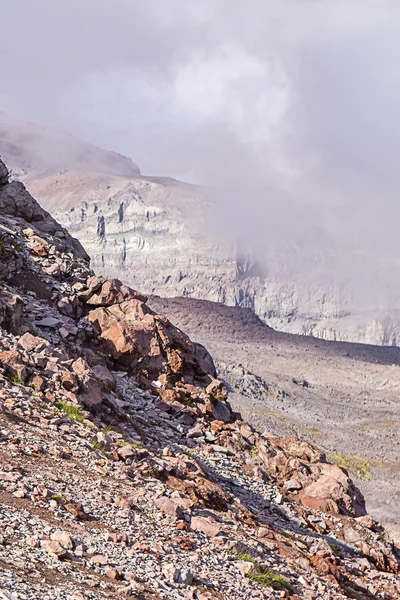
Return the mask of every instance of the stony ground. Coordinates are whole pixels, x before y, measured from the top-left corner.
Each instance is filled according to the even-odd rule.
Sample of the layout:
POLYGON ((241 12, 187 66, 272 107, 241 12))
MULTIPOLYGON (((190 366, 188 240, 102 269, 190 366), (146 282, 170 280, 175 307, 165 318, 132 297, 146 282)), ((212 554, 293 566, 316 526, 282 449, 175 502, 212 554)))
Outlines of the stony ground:
MULTIPOLYGON (((305 509, 300 512, 263 473, 247 468, 253 465, 254 452, 233 452, 218 444, 215 433, 227 426, 207 427, 204 422, 189 430, 158 406, 158 399, 139 389, 124 372, 114 374, 127 404, 125 409, 142 428, 140 435, 131 429, 119 430, 103 426, 82 410, 69 417, 53 403, 23 386, 0 377, 3 410, 0 420, 0 588, 5 598, 53 599, 114 598, 129 596, 139 598, 181 598, 216 599, 277 598, 289 595, 289 586, 299 598, 400 598, 400 581, 397 575, 386 571, 396 562, 387 545, 370 528, 372 524, 366 516, 352 521, 305 509), (201 490, 200 478, 214 483, 210 494, 196 497, 185 484, 198 476, 195 489, 201 490), (364 553, 382 549, 387 565, 378 569, 364 553), (253 571, 271 575, 266 580, 275 590, 247 577, 253 571), (372 540, 360 543, 367 531, 372 540)), ((1 341, 13 345, 17 340, 3 334, 1 341)), ((239 432, 243 425, 231 425, 230 433, 239 432)))
POLYGON ((211 351, 222 376, 232 385, 231 401, 236 409, 259 429, 282 435, 295 434, 321 446, 337 462, 348 469, 366 497, 369 512, 398 534, 400 530, 400 399, 400 349, 325 341, 279 333, 270 329, 248 310, 232 308, 189 299, 161 300, 153 297, 152 305, 211 351))
MULTIPOLYGON (((0 599, 5 600, 88 600, 130 597, 140 599, 246 600, 262 598, 390 600, 400 598, 399 550, 383 527, 367 514, 363 496, 344 470, 326 460, 324 452, 295 436, 279 437, 259 433, 231 408, 224 383, 217 376, 209 353, 149 307, 144 296, 117 281, 94 276, 83 248, 33 200, 20 184, 9 184, 7 171, 0 160, 0 599)), ((247 380, 236 377, 250 397, 258 398, 266 383, 252 375, 247 380)))

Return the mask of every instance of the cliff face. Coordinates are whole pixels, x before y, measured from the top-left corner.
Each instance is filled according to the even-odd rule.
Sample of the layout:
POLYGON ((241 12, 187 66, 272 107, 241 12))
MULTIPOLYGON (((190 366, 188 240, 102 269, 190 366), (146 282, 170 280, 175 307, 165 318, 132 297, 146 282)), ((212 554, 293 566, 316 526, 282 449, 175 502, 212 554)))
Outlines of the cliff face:
MULTIPOLYGON (((67 175, 61 179, 61 190, 56 198, 53 190, 54 182, 47 180, 37 181, 32 186, 36 194, 48 205, 68 202, 73 207, 68 210, 57 210, 55 214, 84 243, 92 257, 94 267, 103 274, 120 276, 129 283, 151 294, 166 296, 186 296, 250 308, 270 326, 279 330, 331 340, 360 342, 381 345, 400 345, 400 312, 386 306, 397 306, 396 302, 400 300, 399 290, 387 293, 387 297, 370 298, 370 292, 356 296, 355 291, 356 283, 334 284, 310 274, 318 261, 319 273, 325 268, 320 256, 314 256, 309 266, 296 255, 299 271, 289 265, 293 258, 278 253, 266 260, 265 264, 240 257, 237 247, 224 240, 224 231, 218 234, 209 218, 213 213, 203 191, 199 188, 140 179, 129 180, 105 177, 87 179, 79 186, 73 175, 67 175)), ((385 295, 386 286, 395 287, 390 278, 391 266, 384 266, 383 279, 375 284, 385 295)), ((329 269, 329 258, 323 260, 329 269)))
POLYGON ((133 597, 146 599, 188 597, 200 600, 296 597, 341 599, 352 597, 400 598, 399 553, 383 528, 366 514, 364 498, 343 469, 329 463, 321 450, 294 437, 276 438, 259 433, 230 408, 225 385, 216 378, 215 367, 207 350, 148 307, 146 297, 116 280, 94 275, 82 246, 35 201, 20 183, 9 183, 6 169, 0 160, 0 554, 0 593, 6 598, 72 598, 99 599, 133 597))

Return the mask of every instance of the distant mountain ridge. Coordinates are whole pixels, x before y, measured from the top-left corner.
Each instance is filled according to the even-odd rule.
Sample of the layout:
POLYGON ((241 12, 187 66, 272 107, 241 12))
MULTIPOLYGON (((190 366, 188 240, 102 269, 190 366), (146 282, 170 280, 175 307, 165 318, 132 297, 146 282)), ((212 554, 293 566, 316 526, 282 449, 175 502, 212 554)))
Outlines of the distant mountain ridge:
POLYGON ((163 177, 145 177, 131 160, 113 152, 107 152, 67 134, 0 116, 0 154, 43 205, 79 239, 91 255, 93 267, 104 275, 117 277, 148 294, 191 297, 251 308, 262 320, 275 329, 333 340, 360 342, 381 345, 400 345, 400 284, 394 276, 399 262, 360 250, 345 228, 348 215, 322 207, 302 207, 270 189, 263 198, 265 218, 260 219, 257 235, 246 232, 246 198, 239 213, 233 218, 234 199, 219 207, 208 189, 163 177), (235 219, 234 225, 245 232, 239 245, 229 233, 229 227, 235 219), (362 271, 372 281, 361 289, 354 283, 362 271), (263 243, 258 252, 252 254, 246 246, 258 237, 263 243), (335 269, 341 269, 347 274, 339 283, 335 269))
POLYGON ((73 135, 47 127, 10 118, 0 111, 0 152, 12 171, 15 179, 22 179, 26 181, 53 174, 58 171, 71 170, 79 172, 96 172, 128 177, 140 175, 140 170, 130 159, 115 152, 106 151, 96 146, 83 141, 73 135))

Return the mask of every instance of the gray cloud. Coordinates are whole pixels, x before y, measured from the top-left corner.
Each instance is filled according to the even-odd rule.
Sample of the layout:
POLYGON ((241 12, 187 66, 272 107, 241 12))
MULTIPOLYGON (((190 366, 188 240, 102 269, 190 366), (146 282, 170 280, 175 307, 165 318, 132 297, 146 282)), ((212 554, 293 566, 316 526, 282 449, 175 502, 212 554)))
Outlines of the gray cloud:
MULTIPOLYGON (((381 251, 398 252, 397 238, 400 137, 400 6, 397 0, 226 0, 145 0, 71 0, 62 3, 51 0, 2 0, 2 34, 0 38, 1 68, 0 109, 19 117, 66 129, 96 144, 131 156, 145 173, 166 174, 193 181, 235 187, 235 194, 225 193, 225 201, 237 200, 231 221, 261 236, 261 223, 273 217, 279 225, 282 211, 273 213, 262 191, 276 185, 297 200, 318 205, 315 219, 329 233, 341 231, 346 242, 352 237, 353 246, 366 244, 381 251), (347 206, 347 213, 339 218, 324 209, 333 205, 347 206), (239 199, 245 198, 252 210, 247 212, 239 199)), ((290 231, 296 231, 297 213, 293 208, 290 231)), ((302 217, 307 225, 308 211, 302 217)))
POLYGON ((248 4, 233 0, 204 0, 195 3, 182 0, 71 0, 67 3, 44 0, 3 0, 1 10, 3 23, 0 51, 3 58, 0 104, 7 113, 68 129, 101 145, 128 153, 147 172, 166 173, 205 182, 226 182, 240 173, 279 184, 306 195, 321 194, 336 200, 341 194, 358 195, 373 192, 393 194, 397 181, 396 157, 400 144, 399 112, 400 78, 400 9, 396 0, 251 0, 248 4))

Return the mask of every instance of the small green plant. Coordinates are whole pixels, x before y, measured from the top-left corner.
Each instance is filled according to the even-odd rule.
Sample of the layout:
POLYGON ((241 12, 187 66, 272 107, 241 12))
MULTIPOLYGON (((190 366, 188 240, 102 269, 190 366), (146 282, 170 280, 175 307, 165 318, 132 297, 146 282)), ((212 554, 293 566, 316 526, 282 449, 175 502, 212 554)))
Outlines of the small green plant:
POLYGON ((17 251, 20 251, 21 247, 19 243, 18 242, 14 242, 11 244, 13 248, 17 251))
POLYGON ((255 561, 254 557, 250 554, 245 552, 241 552, 237 553, 237 558, 240 560, 247 562, 254 563, 255 561))
POLYGON ((54 500, 58 502, 63 501, 65 500, 64 496, 60 494, 54 494, 50 497, 54 500))
POLYGON ((8 375, 9 380, 18 385, 26 386, 26 383, 28 378, 26 377, 19 377, 15 375, 11 374, 8 375))
POLYGON ((108 453, 102 445, 95 440, 92 440, 91 445, 91 446, 94 451, 102 453, 104 456, 108 457, 109 455, 108 453))
POLYGON ((213 398, 216 403, 220 401, 222 401, 226 400, 226 396, 222 395, 214 395, 213 398))
POLYGON ((262 586, 262 587, 271 588, 277 591, 280 591, 284 589, 288 590, 291 595, 293 592, 292 586, 289 583, 286 578, 269 570, 259 567, 254 568, 246 576, 246 577, 262 586))
POLYGON ((57 408, 62 412, 66 414, 70 419, 70 420, 82 423, 84 420, 84 415, 82 414, 82 410, 80 406, 62 401, 55 403, 56 408, 57 408))
POLYGON ((289 539, 292 539, 293 537, 293 533, 289 531, 285 530, 281 530, 281 534, 285 537, 289 539))
POLYGON ((257 447, 253 446, 252 447, 250 451, 253 456, 257 456, 259 453, 259 449, 257 447))
POLYGON ((0 242, 0 257, 4 254, 5 250, 5 248, 4 244, 1 239, 0 242))
POLYGON ((191 402, 191 398, 188 396, 186 396, 182 399, 180 399, 180 403, 187 407, 190 406, 191 402))
POLYGON ((156 467, 153 466, 149 466, 147 470, 147 475, 151 477, 155 477, 157 478, 160 474, 156 467))
POLYGON ((334 555, 338 557, 342 556, 342 550, 340 546, 334 543, 328 542, 328 544, 330 547, 334 555))
POLYGON ((194 456, 193 452, 192 452, 189 450, 184 450, 183 453, 187 456, 191 458, 195 457, 194 456))

